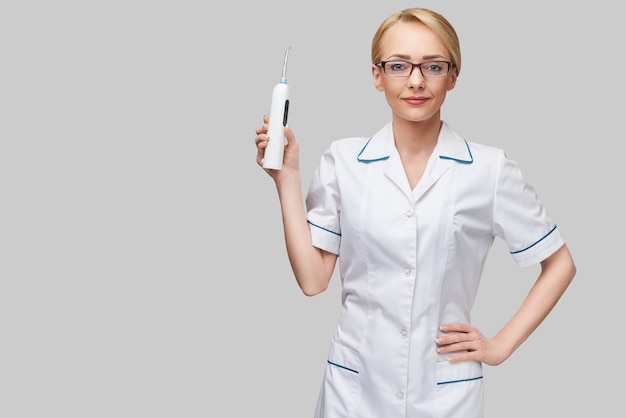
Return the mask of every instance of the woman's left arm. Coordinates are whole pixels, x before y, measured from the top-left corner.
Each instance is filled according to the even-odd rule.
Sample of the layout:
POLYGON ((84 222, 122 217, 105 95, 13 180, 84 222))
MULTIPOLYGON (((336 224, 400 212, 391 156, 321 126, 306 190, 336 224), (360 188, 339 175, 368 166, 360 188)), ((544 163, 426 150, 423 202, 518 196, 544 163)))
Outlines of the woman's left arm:
POLYGON ((477 328, 469 324, 445 324, 441 326, 441 331, 449 334, 438 338, 436 342, 440 353, 445 353, 459 351, 467 351, 450 357, 449 361, 454 362, 470 360, 480 361, 489 365, 498 365, 507 359, 534 331, 549 314, 563 294, 576 274, 576 268, 570 252, 565 244, 560 249, 541 262, 541 273, 518 310, 499 332, 492 338, 485 338, 477 328))

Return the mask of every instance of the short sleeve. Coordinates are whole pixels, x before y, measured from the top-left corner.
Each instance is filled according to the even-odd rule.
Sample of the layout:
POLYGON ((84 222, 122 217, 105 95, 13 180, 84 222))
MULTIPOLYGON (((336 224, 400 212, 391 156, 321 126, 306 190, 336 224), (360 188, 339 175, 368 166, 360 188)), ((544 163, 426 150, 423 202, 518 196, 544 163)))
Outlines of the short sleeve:
POLYGON ((313 176, 306 198, 307 218, 310 227, 312 239, 312 244, 316 247, 334 254, 339 255, 339 250, 341 238, 341 231, 339 218, 340 206, 340 197, 335 167, 335 160, 331 146, 322 156, 319 164, 313 176))
POLYGON ((542 261, 559 249, 564 243, 556 224, 552 220, 543 204, 539 199, 533 187, 525 181, 517 163, 509 159, 502 152, 500 162, 500 168, 496 185, 494 205, 494 233, 505 241, 511 254, 516 262, 522 269, 542 261))

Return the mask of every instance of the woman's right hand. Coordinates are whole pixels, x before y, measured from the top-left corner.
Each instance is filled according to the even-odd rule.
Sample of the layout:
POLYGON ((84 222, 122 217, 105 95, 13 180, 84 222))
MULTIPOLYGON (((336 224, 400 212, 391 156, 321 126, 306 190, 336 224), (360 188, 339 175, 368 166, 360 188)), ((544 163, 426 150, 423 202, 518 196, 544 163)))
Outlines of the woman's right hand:
MULTIPOLYGON (((287 142, 284 149, 282 169, 281 170, 271 169, 264 169, 272 178, 277 179, 288 174, 291 171, 299 171, 299 148, 292 130, 287 126, 284 131, 287 142)), ((267 115, 263 115, 263 124, 259 126, 255 129, 256 136, 255 139, 255 143, 257 147, 257 154, 256 158, 257 164, 261 167, 263 167, 263 161, 265 150, 270 139, 267 134, 268 128, 268 123, 269 119, 267 115)))

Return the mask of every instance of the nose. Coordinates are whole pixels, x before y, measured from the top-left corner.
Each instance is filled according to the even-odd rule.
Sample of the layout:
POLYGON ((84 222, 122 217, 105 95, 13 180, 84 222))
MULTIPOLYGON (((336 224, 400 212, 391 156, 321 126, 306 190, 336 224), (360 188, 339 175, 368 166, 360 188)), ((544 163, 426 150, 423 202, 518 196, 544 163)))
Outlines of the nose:
POLYGON ((411 87, 411 86, 422 87, 424 86, 425 78, 422 73, 421 69, 418 65, 414 65, 412 71, 407 80, 407 84, 411 87))

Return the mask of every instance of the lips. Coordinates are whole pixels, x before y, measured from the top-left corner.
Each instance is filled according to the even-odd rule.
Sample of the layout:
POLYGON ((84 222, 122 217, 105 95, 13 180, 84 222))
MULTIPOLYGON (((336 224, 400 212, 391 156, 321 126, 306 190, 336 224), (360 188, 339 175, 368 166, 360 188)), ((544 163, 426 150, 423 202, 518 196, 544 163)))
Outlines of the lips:
POLYGON ((406 103, 413 105, 420 105, 426 102, 428 99, 424 97, 408 97, 403 99, 406 103))

